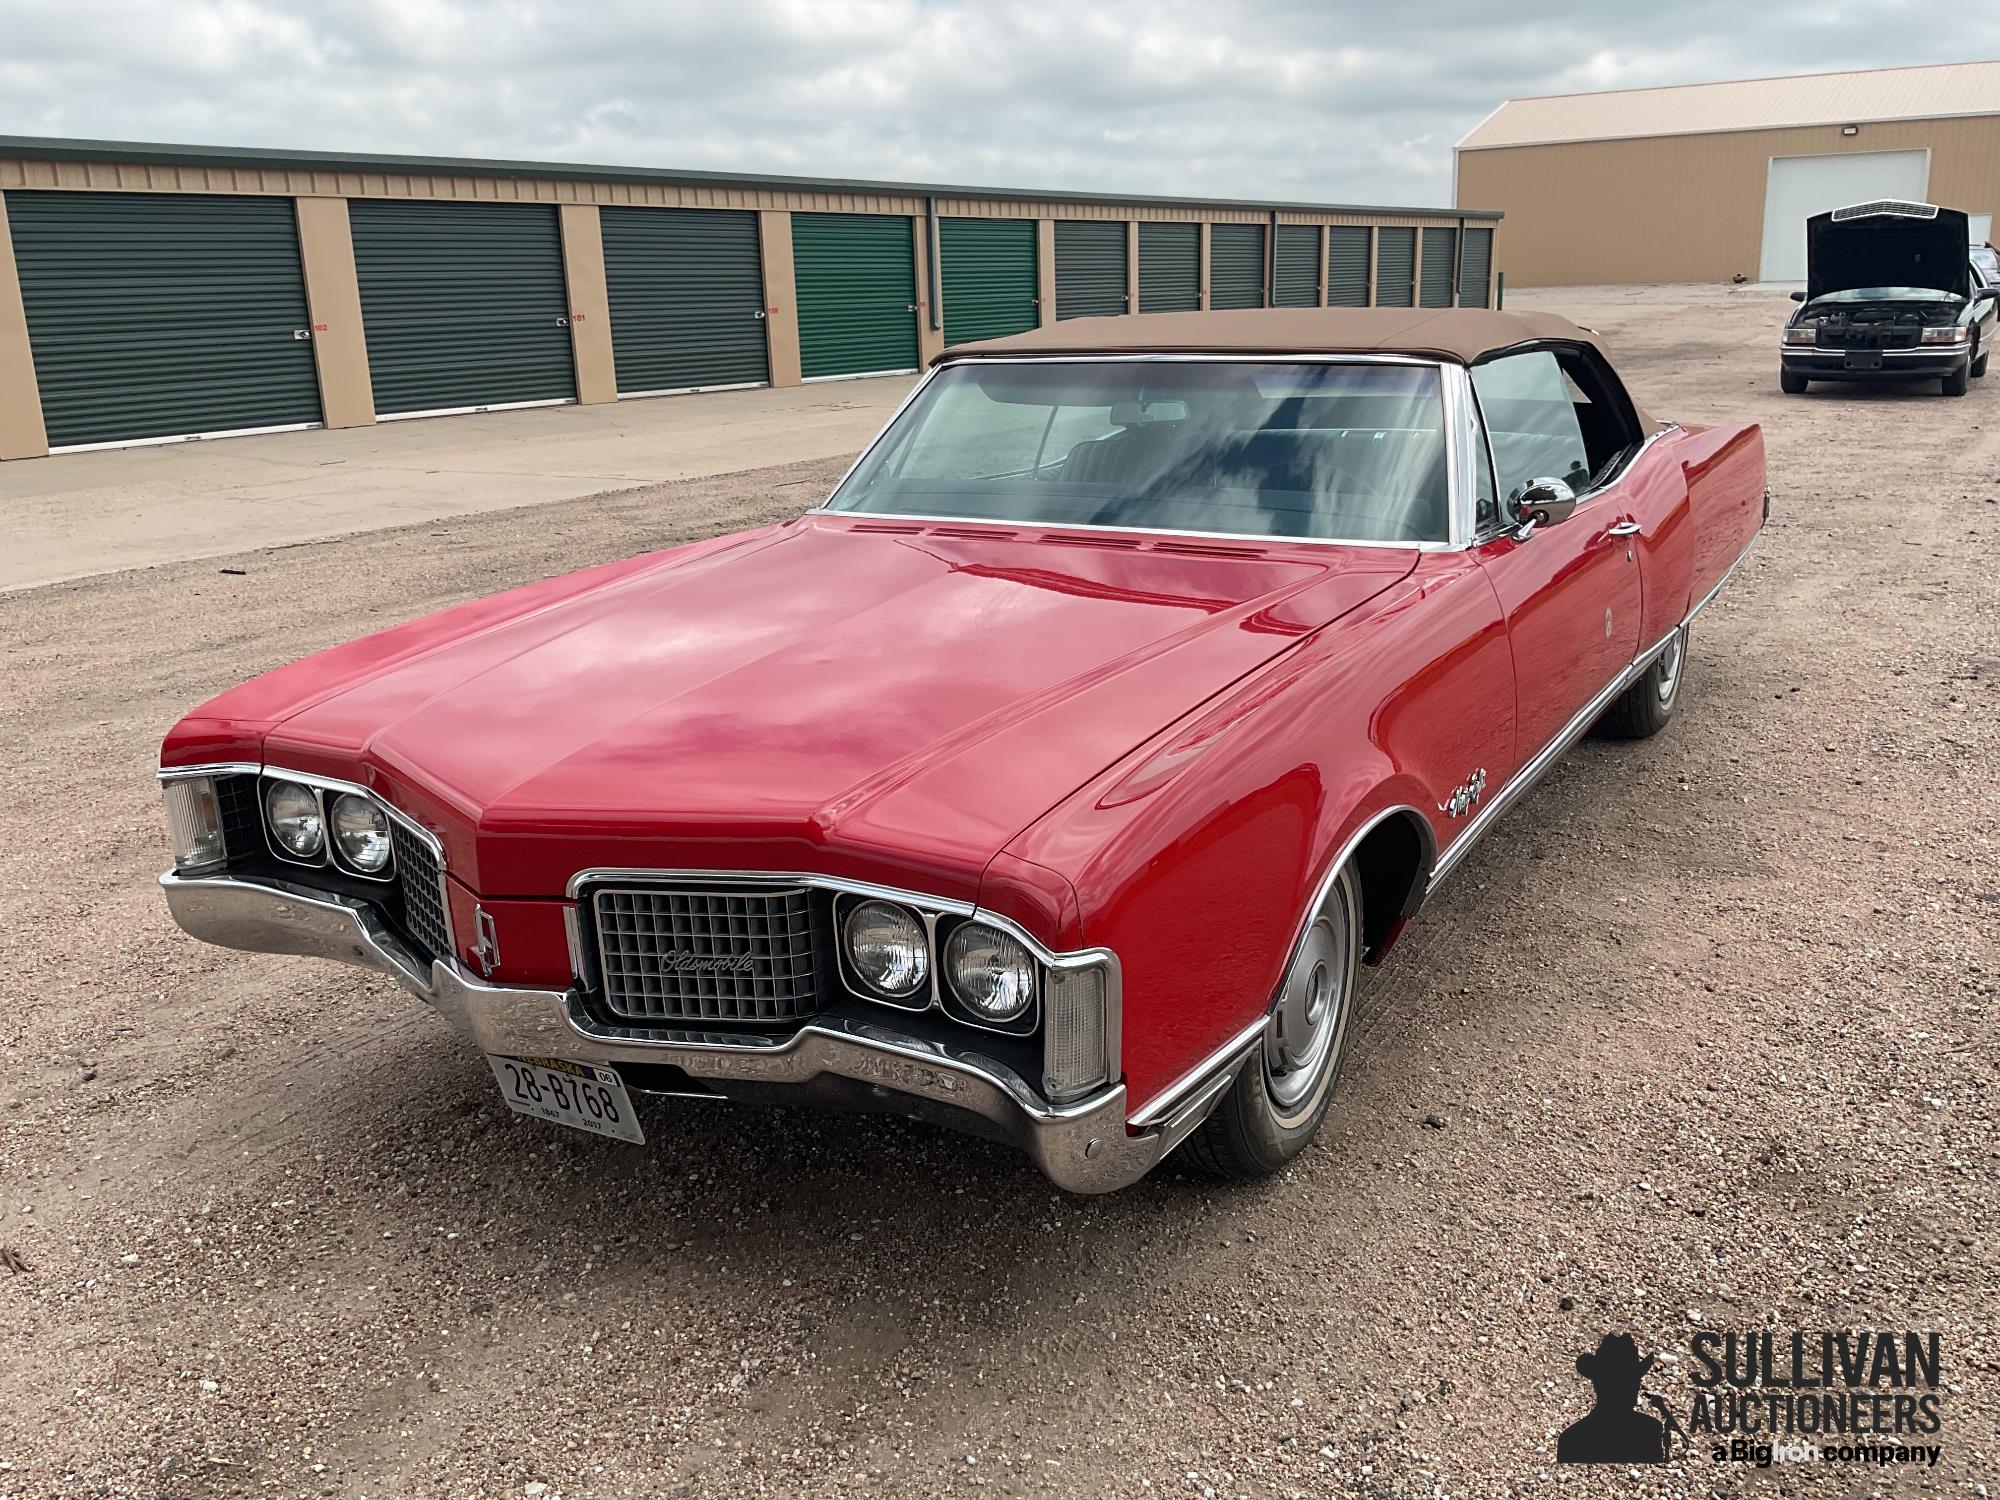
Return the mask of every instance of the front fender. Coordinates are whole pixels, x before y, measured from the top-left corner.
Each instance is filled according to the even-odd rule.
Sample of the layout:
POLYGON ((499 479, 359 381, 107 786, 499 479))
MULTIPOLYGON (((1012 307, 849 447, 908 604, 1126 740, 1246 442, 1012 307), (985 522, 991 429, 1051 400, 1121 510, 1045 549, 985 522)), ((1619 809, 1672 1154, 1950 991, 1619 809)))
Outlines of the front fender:
MULTIPOLYGON (((1491 585, 1462 554, 1435 554, 1411 578, 1240 682, 1094 779, 1008 846, 1011 856, 1063 874, 1079 896, 1082 940, 1117 951, 1124 974, 1124 1073, 1135 1112, 1140 1114, 1261 1021, 1323 883, 1384 815, 1401 810, 1419 836, 1426 869, 1443 838, 1436 807, 1450 789, 1481 768, 1497 783, 1513 770, 1513 686, 1511 658, 1491 585)), ((1368 919, 1372 935, 1391 928, 1409 904, 1407 887, 1392 894, 1393 916, 1368 919)))

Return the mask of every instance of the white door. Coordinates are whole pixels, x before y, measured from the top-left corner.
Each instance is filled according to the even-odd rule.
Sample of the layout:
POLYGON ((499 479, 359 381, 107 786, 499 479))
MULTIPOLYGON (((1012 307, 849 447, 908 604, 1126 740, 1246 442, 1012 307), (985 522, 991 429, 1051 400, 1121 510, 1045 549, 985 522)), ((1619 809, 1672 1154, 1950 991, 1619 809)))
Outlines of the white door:
POLYGON ((1836 208, 1881 199, 1925 201, 1928 184, 1928 154, 1927 150, 1847 153, 1770 159, 1761 251, 1760 280, 1767 282, 1804 281, 1806 273, 1805 223, 1810 217, 1836 208))
POLYGON ((1968 214, 1968 243, 1975 246, 1989 244, 1991 239, 1993 214, 1988 213, 1968 214))

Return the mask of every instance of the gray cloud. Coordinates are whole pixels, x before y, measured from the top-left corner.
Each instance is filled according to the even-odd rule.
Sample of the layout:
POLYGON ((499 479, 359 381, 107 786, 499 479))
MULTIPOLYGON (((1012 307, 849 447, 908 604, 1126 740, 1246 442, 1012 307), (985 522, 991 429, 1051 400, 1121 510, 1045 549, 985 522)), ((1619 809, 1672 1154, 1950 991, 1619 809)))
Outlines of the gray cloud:
POLYGON ((520 158, 1178 194, 1391 203, 1448 202, 1451 144, 1506 96, 2000 56, 2000 22, 1975 5, 1669 1, 1642 8, 1558 0, 1522 8, 1437 1, 1367 6, 1298 0, 655 0, 561 5, 552 0, 353 0, 338 7, 272 0, 68 0, 0 0, 0 133, 520 158))

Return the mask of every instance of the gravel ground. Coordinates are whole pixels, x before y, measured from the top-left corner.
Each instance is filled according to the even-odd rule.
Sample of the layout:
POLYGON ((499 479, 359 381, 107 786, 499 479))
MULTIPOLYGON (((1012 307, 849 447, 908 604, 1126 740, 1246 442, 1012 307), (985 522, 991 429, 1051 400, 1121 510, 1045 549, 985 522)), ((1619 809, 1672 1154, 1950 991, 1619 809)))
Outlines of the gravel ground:
POLYGON ((225 953, 179 936, 151 883, 164 858, 152 769, 159 734, 187 705, 255 671, 471 594, 800 509, 841 467, 818 463, 117 575, 0 597, 11 771, 1 792, 0 1251, 0 1412, 0 1496, 1005 1495, 1339 1496, 1985 1494, 1997 1467, 1995 927, 2000 927, 1999 377, 1962 399, 1857 390, 1781 398, 1772 341, 1786 304, 1769 294, 1672 288, 1564 295, 1611 335, 1645 404, 1682 420, 1763 420, 1777 500, 1765 541, 1697 629, 1679 721, 1648 744, 1584 743, 1485 844, 1369 988, 1338 1108, 1321 1143, 1278 1182, 1230 1189, 1167 1170, 1113 1198, 1068 1199, 1005 1149, 900 1122, 654 1102, 643 1152, 518 1121, 503 1111, 485 1064, 393 983, 334 966, 225 953), (1679 1465, 1649 1472, 1555 1469, 1554 1436, 1587 1402, 1573 1359, 1615 1329, 1668 1354, 1651 1387, 1678 1382, 1690 1326, 1940 1330, 1943 1461, 1931 1472, 1679 1465))

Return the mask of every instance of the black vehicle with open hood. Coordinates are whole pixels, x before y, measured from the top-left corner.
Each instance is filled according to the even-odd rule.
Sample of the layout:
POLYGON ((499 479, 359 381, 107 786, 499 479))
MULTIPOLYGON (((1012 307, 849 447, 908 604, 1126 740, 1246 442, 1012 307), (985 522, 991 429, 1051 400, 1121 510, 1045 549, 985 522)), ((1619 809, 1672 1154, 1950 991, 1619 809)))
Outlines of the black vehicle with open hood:
POLYGON ((1996 289, 1985 285, 1969 255, 1969 223, 1965 213, 1924 203, 1884 200, 1835 209, 1807 220, 1807 288, 1792 295, 1801 304, 1788 321, 1781 343, 1781 387, 1788 393, 1804 392, 1811 380, 1938 379, 1946 395, 1964 395, 1969 379, 1984 375, 1996 319, 1996 289))

